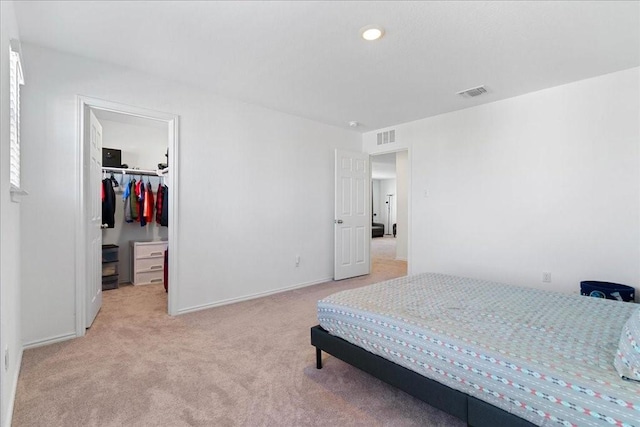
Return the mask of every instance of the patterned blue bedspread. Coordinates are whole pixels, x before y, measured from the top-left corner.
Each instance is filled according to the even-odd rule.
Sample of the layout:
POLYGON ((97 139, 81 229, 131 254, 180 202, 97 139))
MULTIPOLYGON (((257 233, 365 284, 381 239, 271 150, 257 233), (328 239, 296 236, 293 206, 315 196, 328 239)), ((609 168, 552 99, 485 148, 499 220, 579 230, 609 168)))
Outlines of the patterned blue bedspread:
POLYGON ((317 302, 319 324, 330 333, 416 372, 496 406, 538 425, 595 426, 640 426, 640 383, 621 379, 614 368, 613 363, 622 327, 637 305, 633 304, 526 288, 432 273, 427 273, 392 280, 331 295, 317 302))

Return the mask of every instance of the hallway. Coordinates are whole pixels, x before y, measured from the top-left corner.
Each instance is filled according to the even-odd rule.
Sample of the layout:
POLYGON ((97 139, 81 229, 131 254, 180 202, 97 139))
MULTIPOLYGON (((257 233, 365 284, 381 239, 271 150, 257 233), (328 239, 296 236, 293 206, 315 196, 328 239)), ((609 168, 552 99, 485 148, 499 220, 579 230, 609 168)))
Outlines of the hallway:
POLYGON ((371 241, 371 252, 372 274, 381 274, 387 279, 403 276, 407 274, 407 263, 408 262, 396 259, 396 245, 397 239, 390 236, 386 236, 382 237, 374 238, 371 241))

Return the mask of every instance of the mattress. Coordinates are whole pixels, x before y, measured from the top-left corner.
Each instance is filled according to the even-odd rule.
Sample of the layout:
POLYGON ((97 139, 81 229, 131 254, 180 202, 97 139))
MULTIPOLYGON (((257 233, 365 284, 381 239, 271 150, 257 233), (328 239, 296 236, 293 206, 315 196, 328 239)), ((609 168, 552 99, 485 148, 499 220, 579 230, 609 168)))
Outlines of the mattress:
POLYGON ((558 293, 432 273, 427 273, 392 280, 356 289, 336 293, 319 301, 317 306, 319 323, 328 332, 422 375, 491 404, 538 425, 595 426, 640 426, 640 383, 621 379, 613 365, 622 326, 638 306, 634 304, 558 293))

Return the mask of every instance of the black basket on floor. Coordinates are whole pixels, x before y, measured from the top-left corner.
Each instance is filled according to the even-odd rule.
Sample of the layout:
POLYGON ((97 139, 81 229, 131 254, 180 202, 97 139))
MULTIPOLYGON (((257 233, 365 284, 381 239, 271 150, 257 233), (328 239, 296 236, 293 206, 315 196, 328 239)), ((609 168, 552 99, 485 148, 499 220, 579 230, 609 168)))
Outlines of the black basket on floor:
POLYGON ((581 295, 595 297, 628 302, 634 301, 634 288, 630 286, 615 283, 596 281, 581 281, 581 295))

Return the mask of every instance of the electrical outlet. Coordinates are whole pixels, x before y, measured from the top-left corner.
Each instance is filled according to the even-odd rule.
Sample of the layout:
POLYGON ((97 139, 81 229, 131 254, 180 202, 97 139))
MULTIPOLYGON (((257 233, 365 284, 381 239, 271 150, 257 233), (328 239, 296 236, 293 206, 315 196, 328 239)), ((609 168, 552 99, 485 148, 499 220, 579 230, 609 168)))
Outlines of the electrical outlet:
POLYGON ((549 272, 543 272, 542 275, 542 282, 547 283, 551 283, 551 273, 549 272))
POLYGON ((5 371, 8 371, 9 365, 9 351, 8 347, 5 347, 4 356, 4 367, 5 371))

